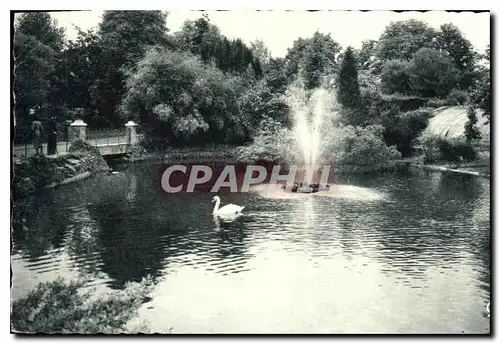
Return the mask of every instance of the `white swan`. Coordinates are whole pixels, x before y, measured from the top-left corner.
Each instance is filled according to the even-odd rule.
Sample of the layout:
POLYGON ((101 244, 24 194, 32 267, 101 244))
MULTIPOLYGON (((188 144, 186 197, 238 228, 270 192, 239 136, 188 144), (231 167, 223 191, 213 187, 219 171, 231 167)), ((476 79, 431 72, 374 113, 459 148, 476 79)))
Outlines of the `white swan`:
POLYGON ((246 207, 237 206, 239 205, 229 204, 224 206, 220 208, 219 209, 220 203, 220 197, 218 196, 214 196, 212 200, 212 202, 216 202, 213 212, 213 214, 219 215, 223 215, 236 214, 241 213, 241 211, 246 207))

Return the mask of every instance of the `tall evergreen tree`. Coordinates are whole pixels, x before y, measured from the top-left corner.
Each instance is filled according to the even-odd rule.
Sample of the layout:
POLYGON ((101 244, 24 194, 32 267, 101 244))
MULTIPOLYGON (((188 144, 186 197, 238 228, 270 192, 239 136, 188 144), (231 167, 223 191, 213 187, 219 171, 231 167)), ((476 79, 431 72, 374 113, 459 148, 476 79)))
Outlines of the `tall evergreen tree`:
POLYGON ((360 92, 358 78, 357 63, 352 48, 348 47, 342 57, 340 64, 340 68, 337 79, 337 88, 338 86, 337 96, 338 102, 345 107, 351 109, 359 107, 360 101, 360 92))
POLYGON ((477 140, 481 139, 482 136, 477 124, 478 121, 476 113, 473 107, 469 106, 467 113, 468 120, 465 125, 465 133, 466 141, 470 144, 473 140, 477 140))

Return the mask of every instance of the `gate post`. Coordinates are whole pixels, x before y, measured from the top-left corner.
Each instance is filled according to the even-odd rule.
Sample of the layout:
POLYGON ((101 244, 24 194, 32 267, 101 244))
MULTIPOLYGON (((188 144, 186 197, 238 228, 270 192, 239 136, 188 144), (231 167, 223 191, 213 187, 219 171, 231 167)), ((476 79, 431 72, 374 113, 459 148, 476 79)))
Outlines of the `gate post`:
POLYGON ((125 125, 125 126, 127 129, 127 141, 129 145, 133 146, 137 144, 138 142, 136 129, 138 125, 134 122, 132 121, 128 121, 125 125))
POLYGON ((79 139, 86 141, 86 135, 87 125, 83 120, 79 119, 78 119, 71 123, 70 126, 71 130, 70 131, 70 141, 71 143, 79 139))

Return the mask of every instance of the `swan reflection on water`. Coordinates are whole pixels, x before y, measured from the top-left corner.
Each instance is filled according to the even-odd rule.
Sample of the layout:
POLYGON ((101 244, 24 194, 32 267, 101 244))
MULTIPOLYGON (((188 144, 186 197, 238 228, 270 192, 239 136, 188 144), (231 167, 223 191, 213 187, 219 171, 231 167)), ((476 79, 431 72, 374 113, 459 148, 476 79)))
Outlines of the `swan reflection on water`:
POLYGON ((238 251, 238 247, 243 239, 243 235, 241 231, 237 231, 229 230, 227 227, 228 224, 236 222, 236 220, 242 216, 240 212, 239 214, 223 215, 213 215, 213 218, 215 226, 214 231, 218 234, 219 238, 220 252, 225 256, 227 256, 238 251), (231 239, 230 234, 235 232, 239 232, 236 238, 231 239))
POLYGON ((234 214, 223 214, 225 215, 219 214, 213 214, 213 217, 215 225, 215 231, 220 231, 222 230, 221 223, 223 224, 230 223, 234 222, 242 216, 242 213, 238 213, 234 214))

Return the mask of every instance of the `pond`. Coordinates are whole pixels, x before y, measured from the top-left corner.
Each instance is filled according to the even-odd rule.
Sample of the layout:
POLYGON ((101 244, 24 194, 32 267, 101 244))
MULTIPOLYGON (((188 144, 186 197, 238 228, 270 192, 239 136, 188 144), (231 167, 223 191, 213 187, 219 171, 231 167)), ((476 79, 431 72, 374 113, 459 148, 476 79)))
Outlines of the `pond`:
POLYGON ((490 333, 490 320, 484 314, 490 291, 490 185, 488 179, 415 170, 382 175, 345 178, 335 177, 330 182, 341 185, 347 197, 324 197, 313 195, 297 198, 270 197, 260 192, 237 193, 221 192, 222 204, 233 203, 245 206, 244 215, 231 223, 213 218, 210 189, 200 189, 193 193, 167 194, 160 189, 160 177, 166 166, 150 163, 117 166, 119 174, 101 175, 56 189, 46 191, 23 201, 15 210, 16 219, 12 234, 13 246, 11 263, 13 274, 12 298, 16 299, 25 295, 40 282, 53 280, 59 276, 70 279, 84 275, 99 292, 122 288, 127 281, 136 281, 150 274, 156 281, 151 300, 143 305, 135 322, 146 322, 152 332, 193 333, 490 333))

